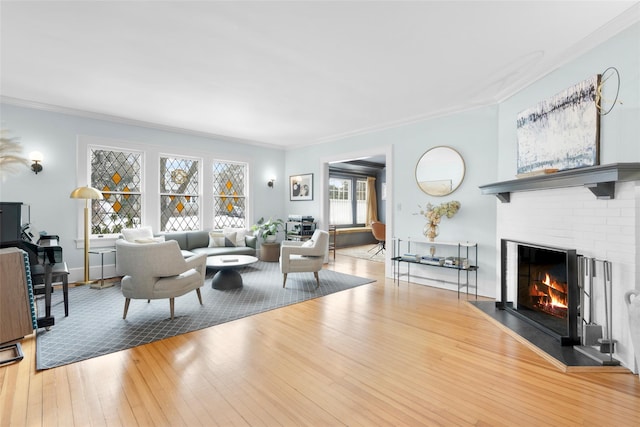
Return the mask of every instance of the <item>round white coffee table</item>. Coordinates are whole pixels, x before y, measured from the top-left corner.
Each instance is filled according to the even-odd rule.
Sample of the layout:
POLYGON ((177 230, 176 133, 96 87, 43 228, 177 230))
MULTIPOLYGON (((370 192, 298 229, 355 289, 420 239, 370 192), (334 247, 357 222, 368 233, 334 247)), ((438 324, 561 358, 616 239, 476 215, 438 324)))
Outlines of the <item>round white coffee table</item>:
POLYGON ((206 263, 207 267, 209 267, 218 270, 212 280, 212 288, 219 290, 227 290, 239 288, 243 286, 241 274, 234 269, 241 267, 257 262, 258 258, 247 255, 221 255, 217 256, 208 256, 206 263))

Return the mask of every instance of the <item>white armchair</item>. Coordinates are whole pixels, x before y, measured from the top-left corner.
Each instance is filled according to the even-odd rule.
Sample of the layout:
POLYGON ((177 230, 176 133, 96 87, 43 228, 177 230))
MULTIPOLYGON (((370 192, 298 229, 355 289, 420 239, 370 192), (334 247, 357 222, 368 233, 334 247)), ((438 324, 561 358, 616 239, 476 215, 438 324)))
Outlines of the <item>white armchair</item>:
POLYGON ((123 240, 116 240, 116 262, 118 273, 124 276, 121 282, 121 289, 125 299, 123 319, 125 319, 131 299, 160 299, 169 298, 171 318, 174 319, 174 298, 195 290, 202 306, 200 287, 204 285, 206 270, 206 255, 202 254, 184 259, 177 241, 171 240, 165 242, 145 243, 134 243, 123 240))
POLYGON ((316 289, 320 286, 318 271, 322 269, 325 257, 328 250, 329 234, 323 230, 316 230, 310 240, 302 241, 283 241, 281 245, 280 260, 280 268, 283 275, 283 288, 286 286, 287 274, 293 272, 313 272, 317 283, 316 289))

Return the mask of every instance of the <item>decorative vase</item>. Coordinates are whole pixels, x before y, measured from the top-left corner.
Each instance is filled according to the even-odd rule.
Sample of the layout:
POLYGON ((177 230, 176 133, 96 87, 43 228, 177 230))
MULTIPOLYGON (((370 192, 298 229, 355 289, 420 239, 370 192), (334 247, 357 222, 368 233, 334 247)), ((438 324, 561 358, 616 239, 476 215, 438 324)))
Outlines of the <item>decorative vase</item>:
POLYGON ((274 234, 272 235, 265 235, 264 237, 264 241, 267 243, 274 243, 276 240, 277 236, 274 234))
POLYGON ((434 241, 436 236, 438 236, 439 230, 438 226, 433 223, 429 223, 424 227, 423 232, 424 236, 428 238, 429 241, 434 241))

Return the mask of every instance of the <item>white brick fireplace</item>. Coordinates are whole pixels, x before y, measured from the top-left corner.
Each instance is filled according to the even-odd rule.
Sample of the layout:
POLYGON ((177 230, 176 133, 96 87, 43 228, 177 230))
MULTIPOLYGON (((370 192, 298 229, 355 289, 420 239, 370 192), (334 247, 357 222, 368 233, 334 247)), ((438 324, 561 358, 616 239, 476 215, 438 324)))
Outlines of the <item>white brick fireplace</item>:
MULTIPOLYGON (((615 198, 605 200, 599 199, 587 188, 582 186, 548 189, 535 189, 510 193, 508 203, 499 203, 497 211, 497 248, 500 248, 500 238, 577 250, 578 255, 611 261, 613 289, 612 294, 612 335, 617 342, 614 356, 624 366, 636 372, 627 318, 627 312, 623 297, 626 291, 640 288, 640 210, 640 180, 615 183, 615 198)), ((604 283, 601 276, 594 278, 594 322, 605 327, 604 283)), ((496 295, 500 295, 500 285, 498 281, 496 295)))

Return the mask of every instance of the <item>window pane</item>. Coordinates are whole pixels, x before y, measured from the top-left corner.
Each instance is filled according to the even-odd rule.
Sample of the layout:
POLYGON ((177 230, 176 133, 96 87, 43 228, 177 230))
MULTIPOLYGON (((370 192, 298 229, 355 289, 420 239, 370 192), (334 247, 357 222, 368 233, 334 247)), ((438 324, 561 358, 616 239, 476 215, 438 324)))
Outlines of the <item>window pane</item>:
POLYGON ((92 200, 91 234, 115 234, 120 233, 123 228, 136 228, 140 226, 141 198, 140 194, 129 194, 103 193, 104 200, 92 200))
POLYGON ((160 157, 160 193, 184 194, 197 195, 199 182, 199 163, 197 160, 166 157, 160 157))
POLYGON ((90 148, 91 186, 100 190, 103 194, 104 200, 92 200, 91 234, 115 234, 120 232, 122 228, 139 227, 141 215, 141 180, 142 158, 140 153, 107 150, 90 148))
POLYGON ((356 183, 356 197, 357 203, 356 207, 357 215, 356 213, 357 218, 356 223, 361 224, 366 223, 367 205, 367 179, 358 179, 356 183))
POLYGON ((196 230, 200 229, 198 196, 199 180, 199 164, 198 160, 170 157, 160 157, 160 191, 161 197, 160 204, 161 219, 160 230, 165 231, 175 231, 196 230))
POLYGON ((199 213, 198 197, 192 196, 173 196, 161 195, 161 231, 176 231, 199 230, 199 213))
POLYGON ((227 227, 246 227, 246 196, 246 188, 247 164, 243 163, 235 163, 216 161, 213 165, 214 182, 213 187, 214 209, 214 228, 219 229, 227 227))
POLYGON ((91 186, 102 191, 111 192, 135 192, 140 193, 141 173, 141 154, 131 152, 100 150, 91 149, 91 186))
POLYGON ((337 225, 349 225, 353 224, 353 213, 351 199, 351 179, 335 178, 330 178, 329 182, 330 216, 330 223, 337 225))

